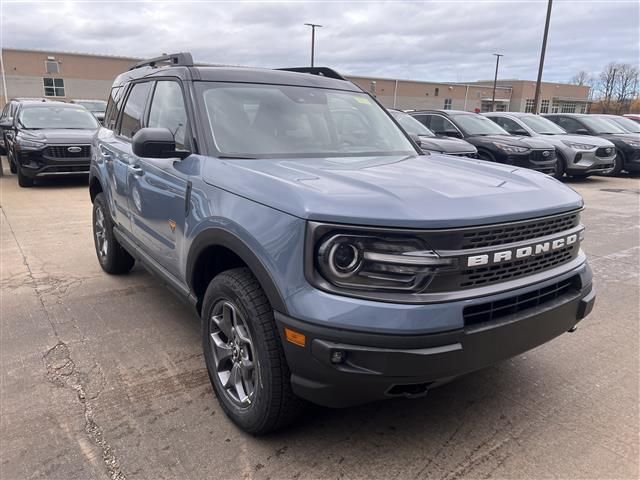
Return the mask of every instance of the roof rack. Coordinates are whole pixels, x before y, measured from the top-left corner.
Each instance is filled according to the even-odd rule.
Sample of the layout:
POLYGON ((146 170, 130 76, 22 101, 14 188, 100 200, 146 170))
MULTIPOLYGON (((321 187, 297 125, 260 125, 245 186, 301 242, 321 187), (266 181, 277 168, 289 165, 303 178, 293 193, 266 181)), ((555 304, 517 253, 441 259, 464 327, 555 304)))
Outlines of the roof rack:
POLYGON ((280 68, 276 70, 297 72, 300 73, 306 73, 340 80, 347 81, 347 79, 333 69, 326 67, 293 67, 289 68, 280 68))
POLYGON ((193 59, 191 54, 187 52, 180 52, 182 53, 167 54, 154 58, 142 61, 132 66, 129 70, 145 67, 154 67, 159 66, 156 64, 168 64, 174 66, 193 66, 193 59))

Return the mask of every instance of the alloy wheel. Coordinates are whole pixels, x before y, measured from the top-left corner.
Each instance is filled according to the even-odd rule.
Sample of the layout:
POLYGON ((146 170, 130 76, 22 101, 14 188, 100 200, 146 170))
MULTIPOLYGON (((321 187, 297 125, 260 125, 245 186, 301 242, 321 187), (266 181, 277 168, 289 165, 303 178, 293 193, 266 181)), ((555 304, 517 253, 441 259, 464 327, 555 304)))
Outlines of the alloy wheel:
POLYGON ((257 371, 252 339, 244 317, 236 305, 227 300, 220 300, 214 306, 209 322, 210 349, 214 360, 215 373, 226 395, 232 402, 241 407, 248 407, 254 399, 257 382, 257 371))
POLYGON ((96 208, 95 213, 94 232, 96 240, 97 250, 101 260, 103 261, 107 257, 109 245, 108 239, 106 235, 106 225, 104 213, 102 208, 99 204, 96 208))

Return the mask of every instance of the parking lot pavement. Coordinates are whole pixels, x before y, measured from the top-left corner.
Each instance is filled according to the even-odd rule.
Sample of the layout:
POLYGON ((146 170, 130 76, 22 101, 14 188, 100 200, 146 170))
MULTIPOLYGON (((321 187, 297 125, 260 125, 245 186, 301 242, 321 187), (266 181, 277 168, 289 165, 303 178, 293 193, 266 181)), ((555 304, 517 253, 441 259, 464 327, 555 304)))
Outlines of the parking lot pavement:
POLYGON ((587 207, 583 217, 588 232, 584 247, 590 257, 598 292, 595 310, 576 331, 514 359, 460 379, 417 400, 395 400, 344 410, 310 409, 303 420, 289 430, 258 439, 241 433, 225 417, 212 394, 201 353, 198 320, 155 279, 137 266, 129 276, 113 277, 102 273, 95 258, 91 232, 91 208, 85 181, 60 180, 30 189, 19 189, 14 174, 1 177, 1 393, 0 476, 4 479, 33 478, 379 478, 639 478, 639 344, 640 180, 631 178, 595 178, 569 184, 584 195, 587 207))

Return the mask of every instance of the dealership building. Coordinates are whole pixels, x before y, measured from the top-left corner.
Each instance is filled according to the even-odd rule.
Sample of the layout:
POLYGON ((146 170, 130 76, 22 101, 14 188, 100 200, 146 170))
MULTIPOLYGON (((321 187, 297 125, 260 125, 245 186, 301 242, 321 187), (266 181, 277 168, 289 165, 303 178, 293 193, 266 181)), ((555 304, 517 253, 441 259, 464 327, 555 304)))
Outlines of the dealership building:
MULTIPOLYGON (((75 99, 99 99, 106 100, 113 80, 116 76, 138 62, 139 58, 38 50, 10 49, 6 48, 1 50, 2 84, 0 91, 0 109, 8 99, 19 97, 44 97, 64 101, 75 99)), ((350 80, 372 94, 385 106, 403 109, 453 109, 471 111, 491 111, 493 91, 493 81, 455 82, 448 83, 356 76, 347 75, 350 80)), ((589 103, 589 87, 566 84, 544 82, 541 87, 540 113, 579 113, 587 111, 589 103)), ((533 110, 535 90, 535 82, 522 80, 498 80, 495 97, 495 109, 499 111, 517 111, 524 112, 533 110)))

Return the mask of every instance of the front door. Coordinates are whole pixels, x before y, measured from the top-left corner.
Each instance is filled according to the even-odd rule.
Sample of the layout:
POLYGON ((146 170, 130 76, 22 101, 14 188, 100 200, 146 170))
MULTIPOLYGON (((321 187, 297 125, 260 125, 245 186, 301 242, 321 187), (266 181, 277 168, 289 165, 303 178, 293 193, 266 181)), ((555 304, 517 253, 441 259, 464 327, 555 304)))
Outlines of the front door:
MULTIPOLYGON (((186 166, 190 159, 181 160, 177 158, 164 159, 135 157, 135 168, 130 177, 130 204, 133 235, 139 244, 157 261, 172 274, 180 279, 180 273, 182 241, 184 237, 185 217, 188 209, 187 194, 190 184, 186 166)), ((187 117, 182 89, 179 82, 171 80, 160 80, 156 83, 149 109, 147 127, 168 128, 174 135, 177 150, 187 148, 187 117)))

